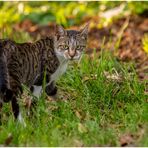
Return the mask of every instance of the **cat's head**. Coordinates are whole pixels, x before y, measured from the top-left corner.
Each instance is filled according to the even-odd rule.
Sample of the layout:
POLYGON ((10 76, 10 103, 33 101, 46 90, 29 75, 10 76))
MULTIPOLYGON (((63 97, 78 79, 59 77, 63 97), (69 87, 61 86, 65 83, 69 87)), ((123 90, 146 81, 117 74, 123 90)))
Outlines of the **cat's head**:
POLYGON ((86 47, 87 40, 88 28, 89 24, 88 23, 85 27, 78 31, 76 30, 66 30, 61 26, 56 26, 55 40, 54 44, 55 48, 55 51, 58 57, 65 58, 67 60, 78 60, 81 56, 86 47))

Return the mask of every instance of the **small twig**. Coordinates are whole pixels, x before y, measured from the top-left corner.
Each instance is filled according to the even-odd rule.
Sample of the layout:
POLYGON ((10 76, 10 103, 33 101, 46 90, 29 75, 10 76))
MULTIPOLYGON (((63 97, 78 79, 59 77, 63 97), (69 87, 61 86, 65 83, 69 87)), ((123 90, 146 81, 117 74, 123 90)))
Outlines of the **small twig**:
POLYGON ((130 18, 129 16, 125 21, 123 25, 117 34, 117 41, 115 45, 115 50, 114 50, 116 54, 118 48, 119 48, 120 43, 124 32, 127 27, 128 27, 130 18))

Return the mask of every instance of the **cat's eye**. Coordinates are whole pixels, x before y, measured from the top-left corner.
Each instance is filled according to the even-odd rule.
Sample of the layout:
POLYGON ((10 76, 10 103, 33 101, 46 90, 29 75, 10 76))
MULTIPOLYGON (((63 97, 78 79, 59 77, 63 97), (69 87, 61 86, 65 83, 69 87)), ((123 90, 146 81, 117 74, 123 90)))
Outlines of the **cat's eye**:
POLYGON ((60 45, 59 47, 64 50, 68 50, 69 47, 66 45, 60 45))
POLYGON ((79 50, 81 49, 81 46, 78 45, 76 49, 79 50))
POLYGON ((64 45, 64 49, 67 50, 70 48, 66 45, 64 45))
POLYGON ((76 49, 78 50, 82 50, 86 47, 84 46, 82 46, 78 45, 76 49))

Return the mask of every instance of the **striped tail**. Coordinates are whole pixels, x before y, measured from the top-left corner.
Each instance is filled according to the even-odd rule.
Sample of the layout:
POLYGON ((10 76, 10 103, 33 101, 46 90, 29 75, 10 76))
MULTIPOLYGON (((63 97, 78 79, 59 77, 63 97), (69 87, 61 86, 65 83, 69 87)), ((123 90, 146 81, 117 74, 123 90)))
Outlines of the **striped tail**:
POLYGON ((4 57, 3 46, 2 48, 2 43, 0 43, 0 91, 3 92, 5 91, 6 87, 6 82, 7 76, 6 72, 7 72, 6 62, 6 58, 4 57))
POLYGON ((4 102, 8 102, 9 100, 7 96, 9 93, 9 81, 8 76, 7 61, 5 54, 4 56, 4 51, 2 43, 0 41, 0 94, 4 97, 2 98, 4 102))

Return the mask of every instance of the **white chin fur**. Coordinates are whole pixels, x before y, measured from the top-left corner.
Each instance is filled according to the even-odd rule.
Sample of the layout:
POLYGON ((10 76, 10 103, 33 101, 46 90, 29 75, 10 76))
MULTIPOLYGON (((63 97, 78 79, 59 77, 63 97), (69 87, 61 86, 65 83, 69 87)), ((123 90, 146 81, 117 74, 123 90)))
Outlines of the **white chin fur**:
POLYGON ((80 56, 77 56, 72 59, 74 60, 79 60, 80 58, 80 56))
POLYGON ((79 60, 80 58, 80 56, 76 56, 72 58, 71 58, 69 55, 67 59, 70 60, 79 60))

